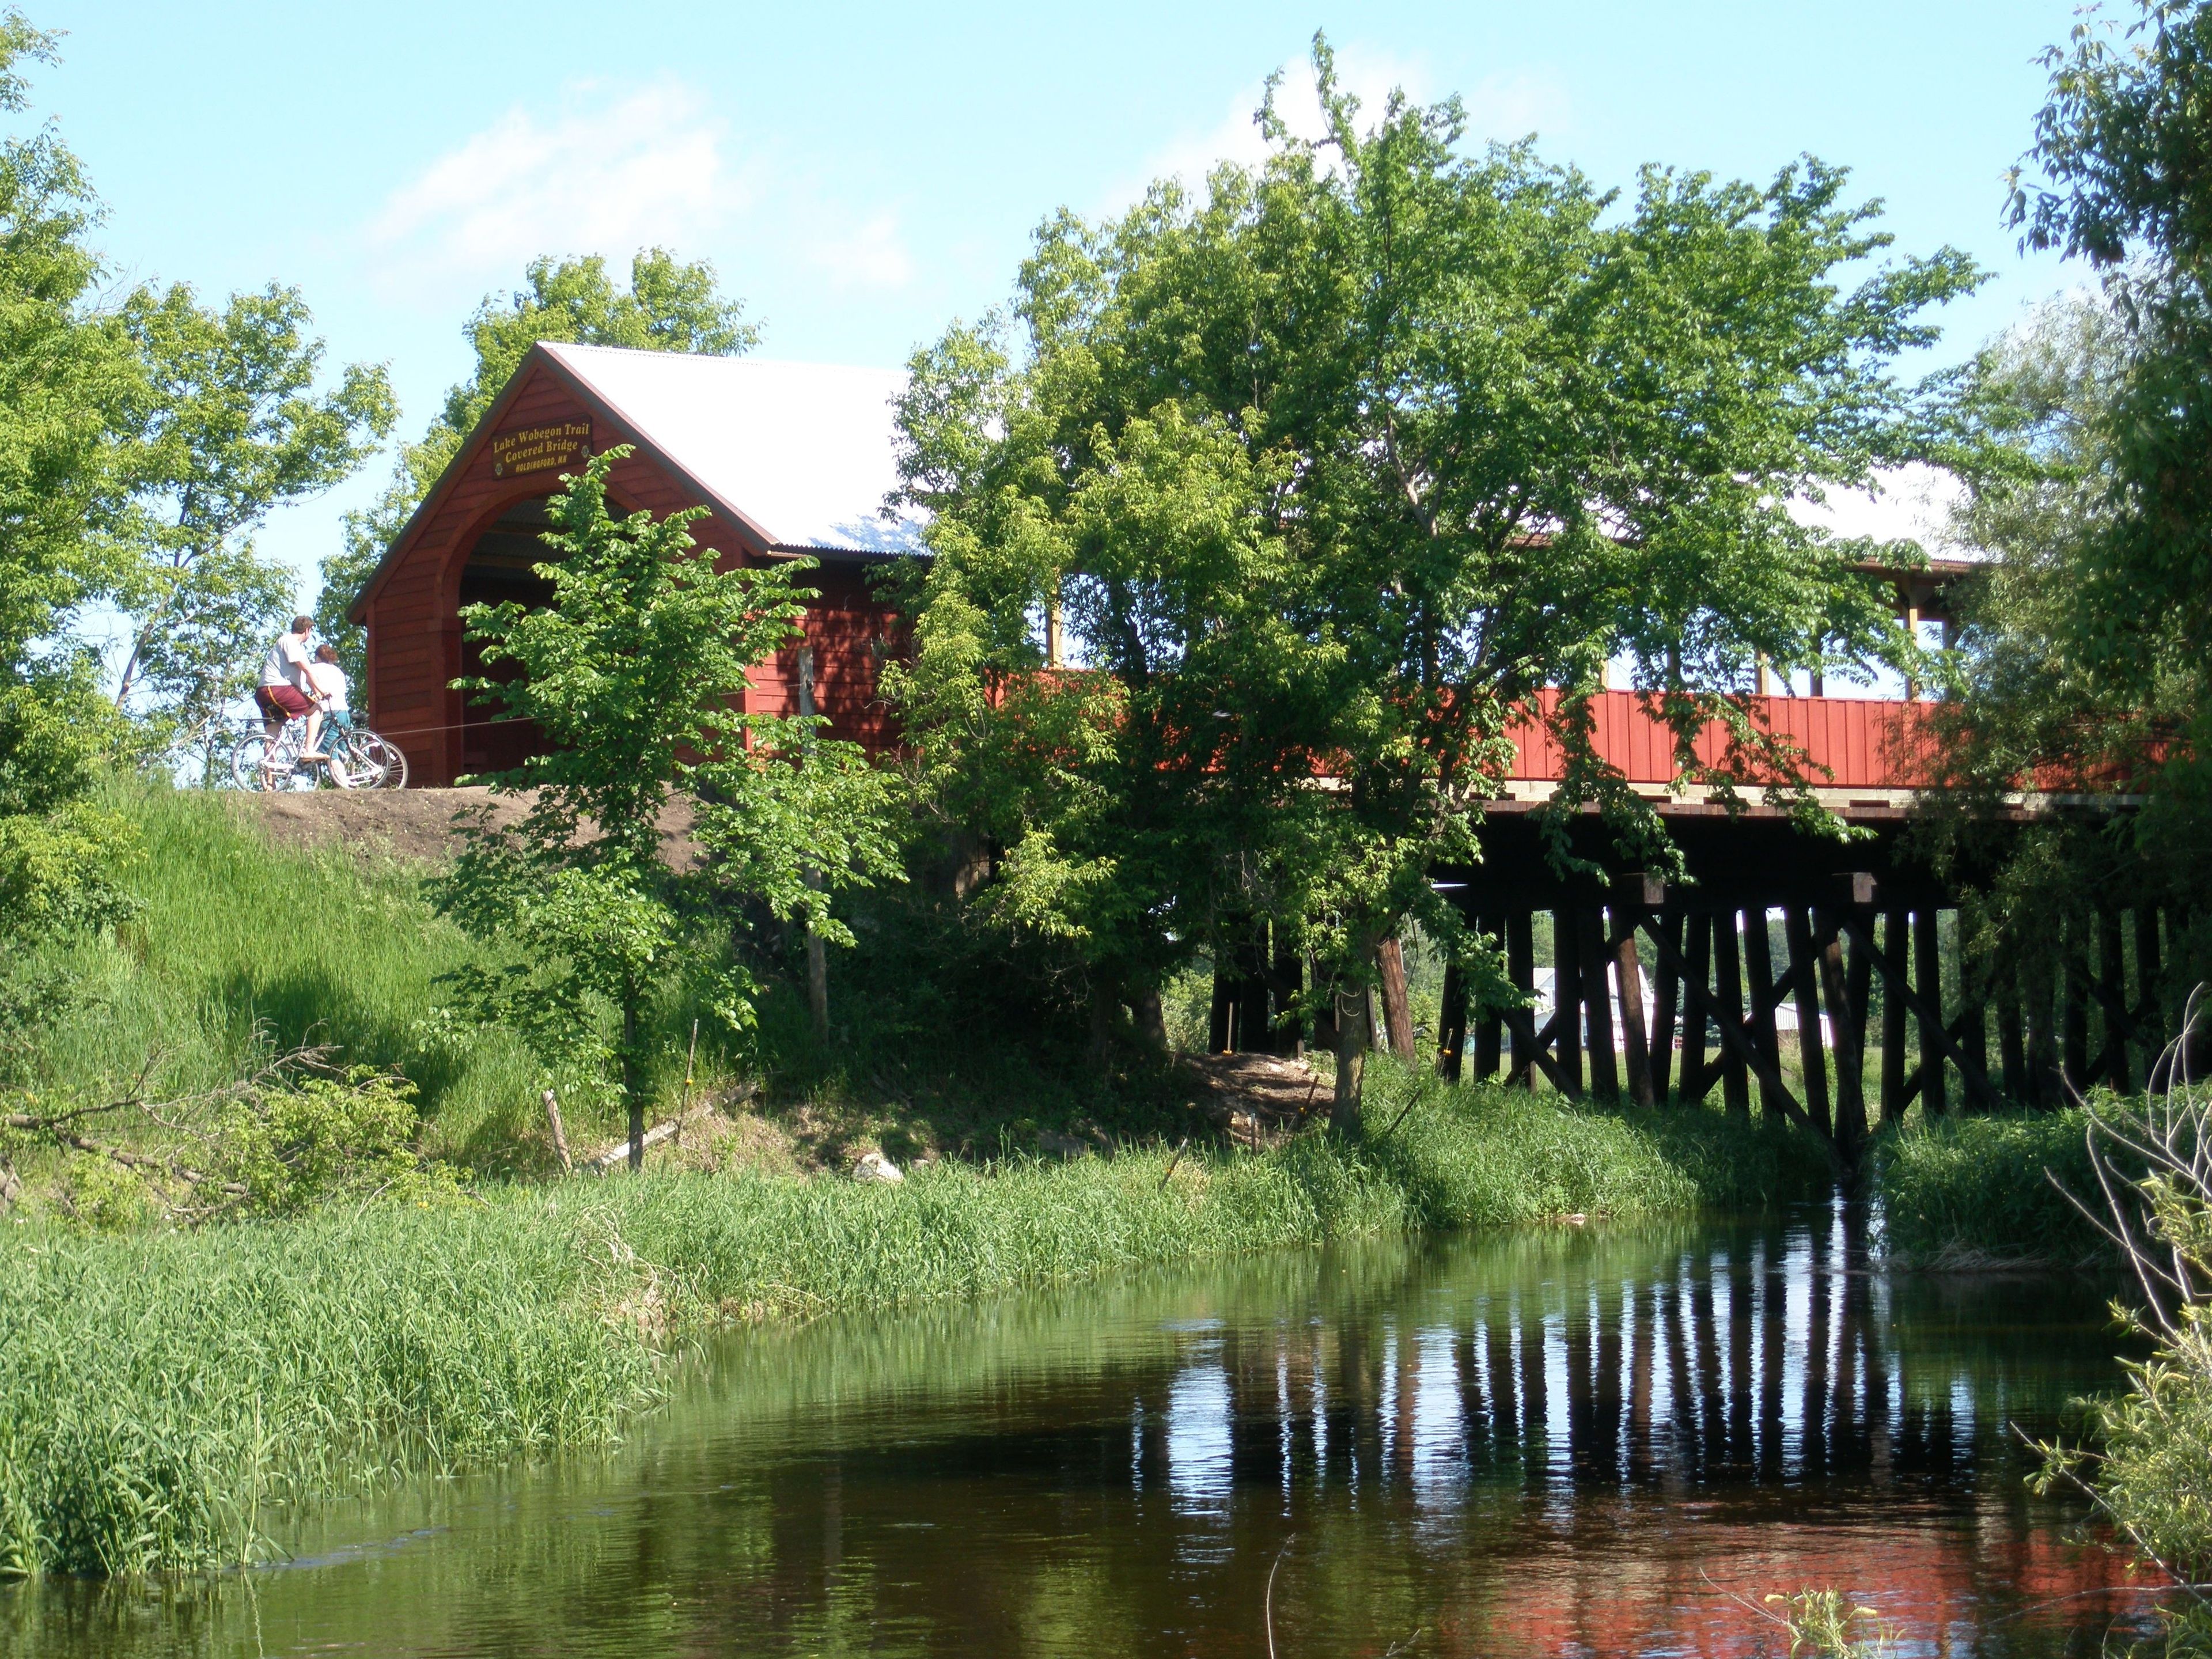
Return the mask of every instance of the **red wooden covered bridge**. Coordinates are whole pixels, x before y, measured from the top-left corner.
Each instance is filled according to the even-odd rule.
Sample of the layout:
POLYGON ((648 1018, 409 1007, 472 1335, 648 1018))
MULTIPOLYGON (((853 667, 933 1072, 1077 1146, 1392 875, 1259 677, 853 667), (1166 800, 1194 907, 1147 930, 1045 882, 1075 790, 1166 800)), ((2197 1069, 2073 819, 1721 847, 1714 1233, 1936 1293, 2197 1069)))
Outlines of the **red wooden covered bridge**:
MULTIPOLYGON (((471 702, 451 682, 483 671, 458 614, 470 603, 542 600, 550 591, 535 568, 544 556, 545 501, 587 455, 626 444, 634 450, 610 477, 610 504, 623 511, 708 508, 690 532, 723 568, 806 556, 820 564, 806 580, 819 594, 804 624, 815 668, 817 702, 836 735, 884 747, 890 732, 875 684, 891 621, 867 585, 869 568, 912 549, 912 531, 877 516, 894 478, 890 402, 903 376, 878 370, 540 343, 526 358, 393 544, 348 613, 368 629, 366 705, 372 725, 405 750, 415 781, 444 787, 467 775, 508 769, 544 743, 537 728, 471 702)), ((744 708, 765 714, 797 713, 799 648, 796 645, 732 690, 744 708)))
MULTIPOLYGON (((1925 706, 1911 698, 1828 697, 1762 695, 1753 713, 1804 751, 1826 805, 1869 835, 1849 842, 1804 835, 1777 808, 1741 811, 1676 792, 1671 738, 1633 693, 1606 693, 1596 712, 1596 745, 1669 819, 1692 880, 1662 884, 1625 867, 1594 819, 1576 826, 1582 872, 1562 876, 1529 818, 1558 777, 1560 757, 1536 723, 1522 729, 1516 775, 1488 816, 1481 866, 1436 872, 1470 920, 1503 944, 1523 991, 1537 988, 1536 957, 1549 957, 1548 1010, 1471 1010, 1448 988, 1441 1042, 1447 1068, 1647 1098, 1723 1091, 1740 1110, 1751 1095, 1849 1146, 1864 1133, 1861 1074, 1874 983, 1882 984, 1881 1106, 2057 1096, 2094 1079, 2138 1077, 2172 1024, 2160 974, 2162 920, 2156 906, 2119 893, 2096 915, 2067 919, 2058 960, 1970 964, 1944 947, 1937 918, 1958 896, 1918 863, 1903 830, 1926 771, 1925 706), (1533 923, 1545 911, 1553 921, 1546 950, 1533 923)), ((349 611, 368 630, 367 709, 375 727, 405 749, 415 781, 431 787, 513 766, 544 741, 535 727, 472 704, 451 683, 481 671, 458 613, 474 601, 539 599, 544 501, 587 454, 631 445, 609 485, 622 510, 708 508, 691 532, 724 565, 807 556, 819 562, 804 640, 732 690, 748 709, 797 713, 801 649, 811 654, 818 707, 836 732, 881 750, 896 738, 877 683, 896 625, 869 586, 871 567, 918 550, 915 528, 879 516, 895 478, 891 402, 902 381, 896 372, 541 343, 529 354, 398 538, 349 611)), ((1271 947, 1265 922, 1249 945, 1222 952, 1216 999, 1216 1046, 1258 1048, 1296 1039, 1288 1020, 1297 965, 1271 947)), ((1970 566, 1891 571, 1903 619, 1948 624, 1944 590, 1970 566)), ((2048 798, 2021 811, 2066 810, 2048 798)))

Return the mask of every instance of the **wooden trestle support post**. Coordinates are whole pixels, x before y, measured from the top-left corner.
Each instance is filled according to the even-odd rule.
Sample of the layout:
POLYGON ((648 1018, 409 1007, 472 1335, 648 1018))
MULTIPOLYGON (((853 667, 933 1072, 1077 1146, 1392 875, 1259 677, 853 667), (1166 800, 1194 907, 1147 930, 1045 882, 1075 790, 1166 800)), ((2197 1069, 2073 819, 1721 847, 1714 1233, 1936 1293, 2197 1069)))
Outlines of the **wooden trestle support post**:
MULTIPOLYGON (((2148 1074, 2164 1024, 2159 913, 2150 906, 2101 911, 2069 929, 2065 952, 1993 969, 1960 960, 1947 911, 1955 898, 1929 884, 1893 885, 1864 872, 1835 876, 1813 891, 1801 881, 1768 901, 1718 896, 1638 873, 1522 907, 1486 901, 1469 921, 1504 943, 1509 975, 1525 1006, 1468 1007, 1456 1029, 1498 1031, 1510 1052, 1509 1079, 1518 1086, 1661 1104, 1699 1103, 1718 1085, 1729 1113, 1747 1114, 1754 1085, 1762 1114, 1789 1119, 1826 1141, 1846 1167, 1857 1158, 1875 1121, 1893 1121, 1917 1102, 1927 1115, 1942 1115, 1959 1100, 1978 1110, 2020 1103, 2053 1104, 2093 1081, 2115 1085, 2148 1074), (1539 995, 1534 914, 1549 911, 1554 992, 1548 1011, 1539 995), (1991 1017, 2000 1069, 1990 1069, 1991 1017)), ((1497 1075, 1498 1036, 1475 1042, 1474 1079, 1497 1075)))
MULTIPOLYGON (((2179 1019, 2173 991, 2163 981, 2165 913, 2121 894, 2056 921, 2051 949, 1977 952, 1944 914, 1957 896, 1925 879, 1797 872, 1765 884, 1672 883, 1641 872, 1613 878, 1490 880, 1462 902, 1467 927, 1501 954, 1515 1002, 1476 996, 1474 977, 1449 965, 1438 1012, 1435 1066, 1450 1081, 1507 1081, 1513 1086, 1664 1107, 1702 1103, 1718 1084, 1728 1113, 1747 1116, 1753 1086, 1763 1115, 1788 1119, 1827 1143, 1843 1168, 1855 1164, 1875 1121, 1894 1121, 1917 1102, 1925 1115, 2019 1104, 2055 1108, 2098 1085, 2123 1090, 2157 1081, 2161 1046, 2179 1019), (1537 914, 1547 913, 1553 997, 1540 996, 1537 914)), ((1284 927, 1259 919, 1230 935, 1215 986, 1212 1038, 1217 1049, 1293 1048, 1301 1034, 1288 1013, 1309 970, 1284 927)))

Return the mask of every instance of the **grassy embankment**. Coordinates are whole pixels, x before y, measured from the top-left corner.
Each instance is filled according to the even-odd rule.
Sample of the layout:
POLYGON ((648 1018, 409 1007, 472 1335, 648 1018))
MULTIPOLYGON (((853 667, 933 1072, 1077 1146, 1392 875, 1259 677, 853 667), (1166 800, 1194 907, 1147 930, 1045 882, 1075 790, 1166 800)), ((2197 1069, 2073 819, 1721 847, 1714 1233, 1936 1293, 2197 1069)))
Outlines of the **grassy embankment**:
POLYGON ((305 1043, 331 1044, 340 1061, 403 1070, 416 1081, 440 1152, 465 1157, 513 1139, 536 1074, 526 1054, 503 1032, 453 1030, 435 1021, 435 976, 469 959, 471 942, 432 915, 421 893, 421 866, 270 846, 250 819, 251 803, 239 798, 116 781, 105 799, 139 829, 146 856, 128 880, 141 912, 113 936, 62 950, 81 981, 79 1006, 39 1036, 27 1085, 43 1093, 81 1102, 114 1090, 153 1061, 155 1089, 174 1094, 216 1085, 244 1073, 258 1057, 305 1043))
MULTIPOLYGON (((1357 1148, 1310 1135, 1260 1155, 1195 1145, 1178 1160, 1162 1146, 1050 1165, 1020 1158, 922 1167, 897 1188, 744 1172, 489 1188, 478 1200, 331 1212, 303 1220, 99 1235, 44 1218, 0 1227, 0 1571, 131 1571, 204 1565, 253 1554, 290 1504, 404 1474, 605 1440, 655 1396, 685 1335, 713 1322, 986 1295, 1184 1256, 1312 1243, 1331 1237, 1514 1223, 1579 1212, 1633 1215, 1753 1206, 1819 1188, 1825 1169, 1798 1139, 1711 1114, 1571 1113, 1548 1097, 1439 1087, 1431 1080, 1402 1124, 1357 1148)), ((434 977, 471 947, 427 912, 416 871, 271 848, 222 800, 155 792, 118 795, 148 835, 143 913, 119 939, 82 950, 94 1000, 46 1039, 38 1088, 82 1094, 157 1053, 176 1087, 223 1079, 269 1042, 331 1041, 348 1060, 402 1066, 421 1085, 435 1149, 467 1154, 478 1172, 529 1164, 497 1151, 535 1134, 535 1072, 503 1036, 441 1028, 434 977)), ((1395 1107, 1414 1080, 1379 1066, 1376 1087, 1395 1107)), ((1040 1075, 1059 1112, 1083 1103, 1064 1079, 1040 1075)), ((1133 1121, 1169 1097, 1138 1079, 1133 1121)), ((1017 1100, 1002 1103, 1002 1126, 1031 1121, 1017 1100)))
POLYGON ((1954 1116, 1881 1137, 1875 1144, 1873 1187, 1883 1203, 1886 1247, 1894 1258, 1909 1264, 1943 1268, 2012 1265, 2075 1266, 2118 1258, 2069 1194, 2104 1214, 2104 1202, 2087 1155, 2086 1132, 2091 1108, 2054 1112, 1954 1116))
POLYGON ((495 1191, 485 1201, 118 1237, 24 1226, 0 1243, 0 1570, 115 1572, 209 1565, 251 1554, 282 1504, 308 1493, 354 1490, 384 1475, 602 1440, 656 1395, 669 1339, 711 1321, 984 1295, 1181 1256, 1302 1244, 1346 1234, 1507 1223, 1575 1211, 1644 1213, 1755 1202, 1805 1189, 1821 1172, 1791 1139, 1698 1119, 1572 1115, 1524 1097, 1440 1091, 1388 1139, 1358 1151, 1313 1136, 1261 1156, 1187 1155, 1170 1176, 1168 1153, 920 1170, 901 1188, 769 1177, 683 1176, 495 1191))

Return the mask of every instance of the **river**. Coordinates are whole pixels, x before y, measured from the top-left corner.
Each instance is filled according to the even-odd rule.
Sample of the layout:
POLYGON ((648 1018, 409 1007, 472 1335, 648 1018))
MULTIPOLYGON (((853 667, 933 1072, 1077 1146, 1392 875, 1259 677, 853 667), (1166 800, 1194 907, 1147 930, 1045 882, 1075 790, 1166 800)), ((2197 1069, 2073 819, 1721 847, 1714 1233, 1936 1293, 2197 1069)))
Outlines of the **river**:
POLYGON ((1832 1586, 1881 1611, 1905 1655, 2095 1655, 2107 1632, 2144 1629, 2144 1599, 2070 1506, 2028 1494, 2020 1435, 2052 1432, 2069 1397, 2118 1381, 2103 1286, 2068 1278, 1888 1274, 1868 1264, 1855 1222, 1824 1206, 1763 1223, 1554 1227, 1205 1263, 1017 1299, 731 1334, 680 1374, 672 1400, 617 1451, 395 1492, 283 1526, 285 1564, 169 1586, 56 1583, 0 1589, 0 1636, 26 1656, 290 1655, 1750 1655, 1787 1651, 1765 1595, 1832 1586))

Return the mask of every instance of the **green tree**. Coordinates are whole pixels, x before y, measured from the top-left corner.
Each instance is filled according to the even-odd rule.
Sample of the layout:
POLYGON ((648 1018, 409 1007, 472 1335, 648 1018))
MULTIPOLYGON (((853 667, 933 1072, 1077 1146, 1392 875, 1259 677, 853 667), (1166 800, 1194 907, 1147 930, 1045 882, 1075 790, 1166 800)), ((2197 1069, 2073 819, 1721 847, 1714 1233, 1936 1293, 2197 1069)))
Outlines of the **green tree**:
POLYGON ((2104 283, 2104 305, 2060 309, 1984 360, 1979 377, 1986 438, 1962 534, 2002 556, 1987 586, 1962 679, 1960 769, 2009 786, 2038 764, 2131 781, 2149 796, 2140 817, 2054 860, 2049 837, 2033 837, 2027 851, 2052 879, 2081 881, 2130 861, 2197 924, 2176 966, 2199 978, 2212 973, 2212 149, 2206 110, 2212 97, 2212 4, 2146 0, 2124 33, 2093 13, 2045 57, 2052 78, 2031 149, 2014 175, 2009 211, 2027 245, 2086 259, 2104 283))
MULTIPOLYGON (((0 668, 19 681, 74 607, 104 591, 112 574, 112 550, 100 535, 116 507, 112 436, 137 380, 128 344, 114 319, 100 313, 92 303, 104 271, 85 240, 101 211, 78 162, 50 125, 28 137, 11 137, 0 144, 0 668)), ((27 106, 25 61, 53 61, 55 37, 35 30, 17 9, 0 15, 0 110, 19 113, 27 106)))
POLYGON ((605 479, 627 447, 599 455, 549 503, 550 606, 471 605, 463 616, 488 665, 512 661, 525 671, 517 682, 467 684, 544 729, 556 747, 492 780, 494 793, 528 795, 528 812, 511 828, 478 824, 441 890, 440 904, 477 936, 515 951, 509 968, 462 975, 459 988, 478 1013, 517 1028, 547 1062, 606 1069, 628 1110, 633 1168, 640 1162, 651 1057, 648 1006, 657 990, 687 979, 702 986, 733 1030, 750 1025, 757 988, 706 917, 740 896, 848 943, 826 907, 838 888, 894 877, 900 866, 889 827, 892 780, 871 769, 854 746, 820 738, 817 720, 740 714, 730 703, 749 670, 793 640, 802 610, 804 561, 719 571, 685 527, 704 510, 616 517, 607 510, 605 479), (693 794, 708 869, 678 872, 662 856, 659 819, 678 789, 693 794))
POLYGON ((345 515, 343 549, 324 562, 316 619, 319 630, 346 653, 349 672, 362 672, 362 630, 346 620, 346 611, 413 512, 533 344, 544 341, 712 355, 738 355, 757 343, 758 330, 743 320, 744 303, 721 295, 714 267, 707 261, 684 262, 658 247, 639 251, 632 259, 628 290, 617 287, 600 256, 561 260, 542 256, 526 267, 526 287, 504 296, 486 295, 464 330, 477 356, 472 376, 448 389, 443 406, 419 441, 402 445, 392 480, 374 504, 345 515))
MULTIPOLYGON (((915 594, 917 660, 896 682, 941 794, 1006 848, 1000 897, 1065 934, 1131 1000, 1170 962, 1255 914, 1296 925, 1340 993, 1369 981, 1376 948, 1411 913, 1449 940, 1459 930, 1426 879, 1437 860, 1475 856, 1474 835, 1510 756, 1504 733, 1518 710, 1537 708, 1570 757, 1557 809, 1595 802, 1642 857, 1669 857, 1658 817, 1594 751, 1589 700, 1620 658, 1675 733, 1686 787, 1717 788, 1753 758, 1783 779, 1769 792, 1817 820, 1802 758, 1755 722, 1747 695, 1757 660, 1843 673, 1911 648, 1856 562, 1871 550, 1805 527, 1790 507, 1933 452, 1943 431, 1942 391, 1899 378, 1897 358, 1934 337, 1923 313, 1978 280, 1958 252, 1884 262, 1875 207, 1848 204, 1843 173, 1808 160, 1761 186, 1649 167, 1626 201, 1516 145, 1468 153, 1461 106, 1391 100, 1367 128, 1316 40, 1323 137, 1296 138, 1268 98, 1265 166, 1218 168, 1198 198, 1164 184, 1117 222, 1049 221, 1022 274, 1010 330, 957 328, 919 356, 902 416, 908 496, 932 511, 935 562, 915 594), (1085 672, 1040 678, 1039 617, 1056 612, 1083 647, 1085 672), (1735 739, 1720 769, 1700 763, 1692 740, 1713 719, 1735 739)), ((1364 996, 1344 996, 1337 1115, 1356 1121, 1364 996)))
POLYGON ((140 356, 144 379, 119 459, 132 500, 122 529, 129 559, 116 577, 115 600, 131 621, 131 640, 117 678, 116 704, 187 744, 202 736, 249 684, 268 642, 296 605, 291 573, 256 554, 251 538, 273 509, 319 493, 351 474, 391 428, 396 410, 384 368, 350 364, 329 391, 314 390, 325 347, 307 334, 313 320, 298 291, 273 285, 261 293, 234 295, 220 310, 203 307, 187 285, 142 291, 125 301, 121 320, 140 356))
MULTIPOLYGON (((117 320, 95 306, 103 269, 85 240, 100 211, 77 161, 50 126, 0 142, 0 1073, 20 1058, 20 1036, 67 988, 40 969, 29 947, 38 940, 110 921, 126 908, 120 881, 135 851, 124 823, 88 803, 94 763, 110 733, 88 653, 66 641, 70 611, 108 589, 116 572, 111 531, 119 502, 113 435, 138 385, 132 351, 117 320)), ((12 9, 0 17, 0 109, 17 113, 27 107, 27 62, 54 60, 54 40, 12 9)))

